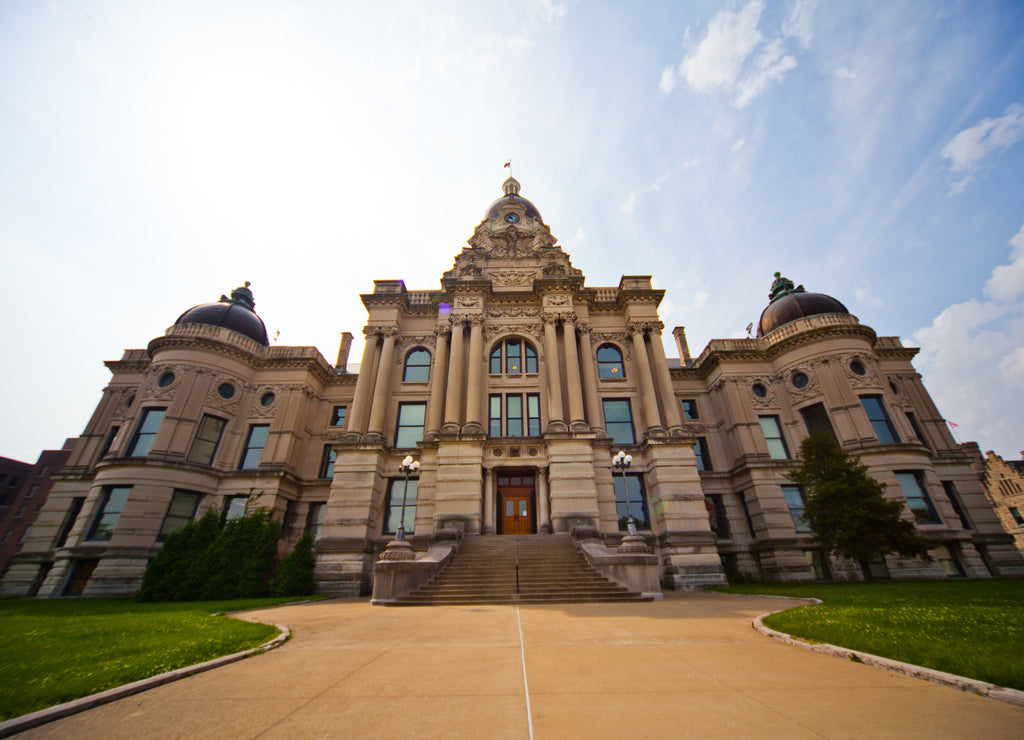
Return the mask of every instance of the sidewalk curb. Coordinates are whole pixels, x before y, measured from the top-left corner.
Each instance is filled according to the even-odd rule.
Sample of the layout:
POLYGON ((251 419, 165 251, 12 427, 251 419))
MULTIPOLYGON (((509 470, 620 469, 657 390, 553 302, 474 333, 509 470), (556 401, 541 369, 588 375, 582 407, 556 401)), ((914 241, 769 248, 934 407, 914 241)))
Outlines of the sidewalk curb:
MULTIPOLYGON (((776 631, 764 626, 763 619, 773 614, 793 608, 788 606, 783 609, 774 610, 755 617, 752 622, 753 629, 762 635, 790 645, 861 663, 906 676, 925 680, 1012 704, 1024 707, 1024 691, 1005 688, 993 684, 948 673, 826 643, 808 643, 785 633, 776 631)), ((790 597, 748 594, 741 595, 807 601, 811 601, 812 605, 824 603, 820 600, 810 597, 790 597)))
POLYGON ((89 696, 0 722, 0 738, 8 737, 14 734, 108 703, 169 683, 281 647, 292 635, 286 626, 274 624, 282 632, 277 637, 255 648, 206 661, 202 663, 173 670, 89 696))

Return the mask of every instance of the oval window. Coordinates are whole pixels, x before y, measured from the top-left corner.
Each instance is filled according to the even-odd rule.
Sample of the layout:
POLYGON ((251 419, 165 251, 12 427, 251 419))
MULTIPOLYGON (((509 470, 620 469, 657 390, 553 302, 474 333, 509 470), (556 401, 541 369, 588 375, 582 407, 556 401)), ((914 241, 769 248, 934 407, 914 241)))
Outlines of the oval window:
POLYGON ((793 373, 792 379, 792 383, 796 388, 800 389, 804 388, 808 385, 809 381, 808 377, 805 373, 801 372, 793 373))
POLYGON ((261 405, 265 407, 273 404, 276 399, 275 393, 268 391, 262 395, 260 401, 261 405))
POLYGON ((166 372, 162 375, 161 375, 158 381, 158 386, 162 388, 170 386, 175 380, 175 375, 171 372, 166 372))
POLYGON ((766 397, 768 392, 766 386, 761 383, 755 383, 752 387, 752 391, 755 396, 762 398, 766 397))
POLYGON ((221 384, 218 388, 218 392, 221 397, 225 399, 231 399, 235 394, 235 387, 230 383, 225 382, 221 384))
POLYGON ((850 363, 850 370, 855 374, 863 377, 866 373, 866 369, 862 362, 858 360, 855 360, 850 363))

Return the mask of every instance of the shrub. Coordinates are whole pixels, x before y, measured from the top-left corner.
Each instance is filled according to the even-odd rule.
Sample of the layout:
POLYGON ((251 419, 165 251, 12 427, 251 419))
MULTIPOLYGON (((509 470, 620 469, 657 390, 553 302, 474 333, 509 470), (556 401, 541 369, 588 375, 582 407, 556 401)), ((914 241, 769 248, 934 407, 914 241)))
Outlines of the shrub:
POLYGON ((277 575, 270 583, 271 593, 276 596, 301 596, 312 595, 315 591, 316 585, 314 577, 315 558, 313 552, 313 539, 309 533, 305 533, 298 541, 293 551, 283 559, 277 575))

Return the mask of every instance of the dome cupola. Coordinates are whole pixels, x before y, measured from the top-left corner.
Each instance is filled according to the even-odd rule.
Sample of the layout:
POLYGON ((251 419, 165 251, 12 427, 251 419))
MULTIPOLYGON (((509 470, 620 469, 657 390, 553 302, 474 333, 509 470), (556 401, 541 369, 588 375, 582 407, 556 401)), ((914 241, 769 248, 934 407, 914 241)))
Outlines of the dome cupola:
POLYGON ((264 323, 254 311, 255 304, 249 281, 245 281, 244 285, 232 291, 230 297, 222 295, 217 302, 195 306, 182 313, 174 323, 175 326, 193 324, 200 324, 226 328, 249 338, 264 346, 270 346, 264 323))
POLYGON ((828 295, 806 292, 802 285, 794 286, 794 282, 776 272, 769 296, 771 302, 763 311, 758 324, 757 336, 763 336, 786 324, 798 319, 821 314, 849 314, 847 308, 838 300, 828 295))
POLYGON ((488 208, 484 216, 485 220, 501 216, 510 212, 523 211, 523 218, 534 218, 543 223, 541 215, 535 206, 528 200, 519 195, 521 185, 516 179, 510 176, 503 184, 504 196, 494 201, 488 208))

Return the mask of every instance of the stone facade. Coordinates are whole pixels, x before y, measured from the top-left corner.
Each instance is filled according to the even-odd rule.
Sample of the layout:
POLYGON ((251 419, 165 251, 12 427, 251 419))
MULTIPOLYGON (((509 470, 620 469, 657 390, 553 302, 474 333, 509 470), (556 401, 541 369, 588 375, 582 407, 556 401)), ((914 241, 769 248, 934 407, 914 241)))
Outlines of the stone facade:
POLYGON ((371 592, 374 563, 393 536, 405 498, 407 540, 422 554, 442 529, 498 536, 512 531, 546 533, 588 527, 616 547, 631 515, 657 557, 662 587, 679 590, 722 583, 733 573, 785 581, 860 578, 857 567, 816 553, 800 520, 800 492, 786 486, 793 452, 810 429, 830 431, 880 479, 937 547, 934 563, 893 558, 877 564, 879 574, 898 578, 1024 574, 1024 562, 997 520, 969 456, 954 442, 911 362, 916 351, 861 324, 834 299, 805 292, 779 277, 757 338, 713 340, 696 359, 690 356, 683 328, 673 330, 680 359, 666 359, 658 307, 664 295, 647 276, 624 275, 617 286, 590 288, 511 177, 436 290, 409 290, 402 280, 379 280, 362 299, 369 315, 359 373, 346 372, 351 335, 346 333, 333 367, 312 347, 269 347, 248 288, 186 312, 164 335, 108 364, 113 376, 28 539, 0 585, 2 595, 24 595, 42 576, 41 596, 130 594, 168 531, 211 508, 234 512, 265 506, 284 524, 286 549, 308 528, 317 535, 317 580, 322 593, 361 596, 371 592), (411 453, 421 465, 408 483, 398 466, 411 453), (625 477, 611 465, 620 448, 633 456, 625 477))
POLYGON ((1017 549, 1024 551, 1024 452, 1020 453, 1023 459, 1007 461, 991 450, 985 453, 982 469, 984 486, 987 494, 1005 531, 1013 536, 1017 549))

